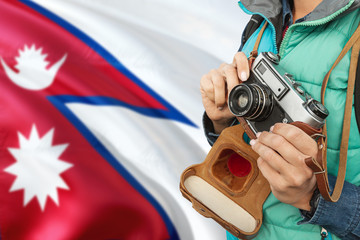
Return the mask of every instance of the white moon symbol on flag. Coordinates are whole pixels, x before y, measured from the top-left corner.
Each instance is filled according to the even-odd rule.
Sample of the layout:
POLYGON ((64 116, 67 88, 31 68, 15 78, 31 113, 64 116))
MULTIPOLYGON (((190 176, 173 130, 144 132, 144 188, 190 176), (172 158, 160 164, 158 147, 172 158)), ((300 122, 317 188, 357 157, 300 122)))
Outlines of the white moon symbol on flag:
POLYGON ((19 57, 16 57, 17 64, 15 67, 19 72, 17 73, 12 70, 1 57, 0 59, 3 67, 5 71, 7 76, 17 85, 23 88, 30 90, 40 90, 44 89, 48 87, 52 84, 59 69, 62 65, 66 59, 67 53, 57 62, 50 68, 46 69, 49 63, 45 59, 47 56, 47 54, 42 54, 42 48, 36 49, 36 45, 32 45, 29 49, 25 44, 24 50, 19 49, 19 57))

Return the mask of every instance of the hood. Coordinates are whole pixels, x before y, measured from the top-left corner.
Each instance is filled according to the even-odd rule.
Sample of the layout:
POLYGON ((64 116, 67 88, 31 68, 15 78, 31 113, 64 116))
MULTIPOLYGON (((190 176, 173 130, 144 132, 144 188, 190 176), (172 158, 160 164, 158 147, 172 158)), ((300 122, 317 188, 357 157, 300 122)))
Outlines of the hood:
MULTIPOLYGON (((353 1, 350 0, 323 0, 314 10, 309 16, 307 20, 308 21, 312 21, 324 18, 344 8, 351 2, 353 1)), ((339 15, 339 17, 352 11, 359 8, 360 6, 360 0, 354 0, 352 4, 344 12, 339 15)))
MULTIPOLYGON (((331 15, 336 12, 342 9, 352 2, 351 6, 344 11, 341 15, 345 14, 360 7, 360 0, 323 0, 313 11, 308 17, 306 21, 312 21, 324 18, 331 15)), ((282 10, 282 5, 281 0, 240 0, 241 4, 248 10, 253 13, 261 13, 271 21, 281 16, 282 10)))
MULTIPOLYGON (((276 32, 276 38, 279 46, 281 40, 282 32, 282 0, 240 0, 239 4, 243 9, 243 10, 249 14, 259 14, 266 18, 274 25, 276 32)), ((323 0, 307 17, 306 21, 313 21, 325 18, 335 13, 340 13, 336 17, 340 17, 356 9, 360 8, 360 0, 323 0), (343 9, 343 12, 340 11, 343 9)))

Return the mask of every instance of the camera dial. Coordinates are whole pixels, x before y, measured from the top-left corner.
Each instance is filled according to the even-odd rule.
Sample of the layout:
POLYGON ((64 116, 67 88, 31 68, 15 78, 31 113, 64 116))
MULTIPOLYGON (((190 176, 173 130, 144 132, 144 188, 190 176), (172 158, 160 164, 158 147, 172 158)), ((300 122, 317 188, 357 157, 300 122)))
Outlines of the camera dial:
POLYGON ((278 64, 280 61, 280 56, 277 54, 270 52, 266 52, 264 55, 267 59, 276 64, 278 64))
POLYGON ((309 112, 318 117, 321 119, 325 119, 329 114, 328 110, 326 109, 324 105, 317 101, 313 99, 310 99, 307 105, 307 108, 309 112))

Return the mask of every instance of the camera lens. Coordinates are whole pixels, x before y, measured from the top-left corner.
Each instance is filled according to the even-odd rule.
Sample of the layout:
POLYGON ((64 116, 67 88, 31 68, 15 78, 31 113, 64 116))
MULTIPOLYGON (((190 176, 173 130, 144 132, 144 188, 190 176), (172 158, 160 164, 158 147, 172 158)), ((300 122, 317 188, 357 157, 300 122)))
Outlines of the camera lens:
POLYGON ((238 99, 238 105, 242 108, 246 107, 248 103, 249 99, 248 100, 248 95, 244 94, 241 94, 238 99))
POLYGON ((261 121, 267 118, 270 113, 271 113, 273 106, 272 96, 270 90, 266 89, 266 86, 262 86, 255 84, 247 84, 243 83, 234 87, 229 96, 229 108, 232 113, 236 116, 243 117, 255 121, 261 121))

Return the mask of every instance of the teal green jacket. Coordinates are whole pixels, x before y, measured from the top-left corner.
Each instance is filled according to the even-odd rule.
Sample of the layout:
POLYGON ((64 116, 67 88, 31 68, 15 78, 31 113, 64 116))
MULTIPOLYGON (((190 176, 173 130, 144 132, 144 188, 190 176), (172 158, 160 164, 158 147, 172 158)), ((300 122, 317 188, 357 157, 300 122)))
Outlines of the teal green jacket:
MULTIPOLYGON (((281 60, 280 65, 293 75, 296 80, 301 83, 305 90, 316 99, 320 100, 321 85, 325 75, 329 70, 345 44, 360 23, 360 0, 324 0, 307 18, 305 22, 292 24, 282 40, 282 8, 280 0, 244 0, 239 2, 240 7, 248 14, 258 14, 264 17, 269 23, 260 43, 259 52, 270 51, 280 54, 281 60)), ((262 228, 255 239, 268 240, 283 240, 288 239, 295 240, 320 239, 321 225, 332 233, 332 239, 360 239, 360 198, 360 192, 359 188, 360 182, 360 137, 353 109, 352 114, 346 177, 346 182, 347 189, 344 197, 349 199, 350 206, 333 205, 321 199, 318 209, 312 219, 304 219, 295 207, 281 203, 271 194, 266 201, 263 207, 264 216, 262 228)), ((325 105, 331 113, 327 119, 328 137, 328 149, 327 156, 329 174, 337 176, 339 153, 346 95, 350 56, 350 51, 333 71, 326 90, 325 105)), ((244 45, 242 51, 248 55, 252 50, 261 25, 244 45)), ((228 239, 235 238, 228 234, 228 239)))

